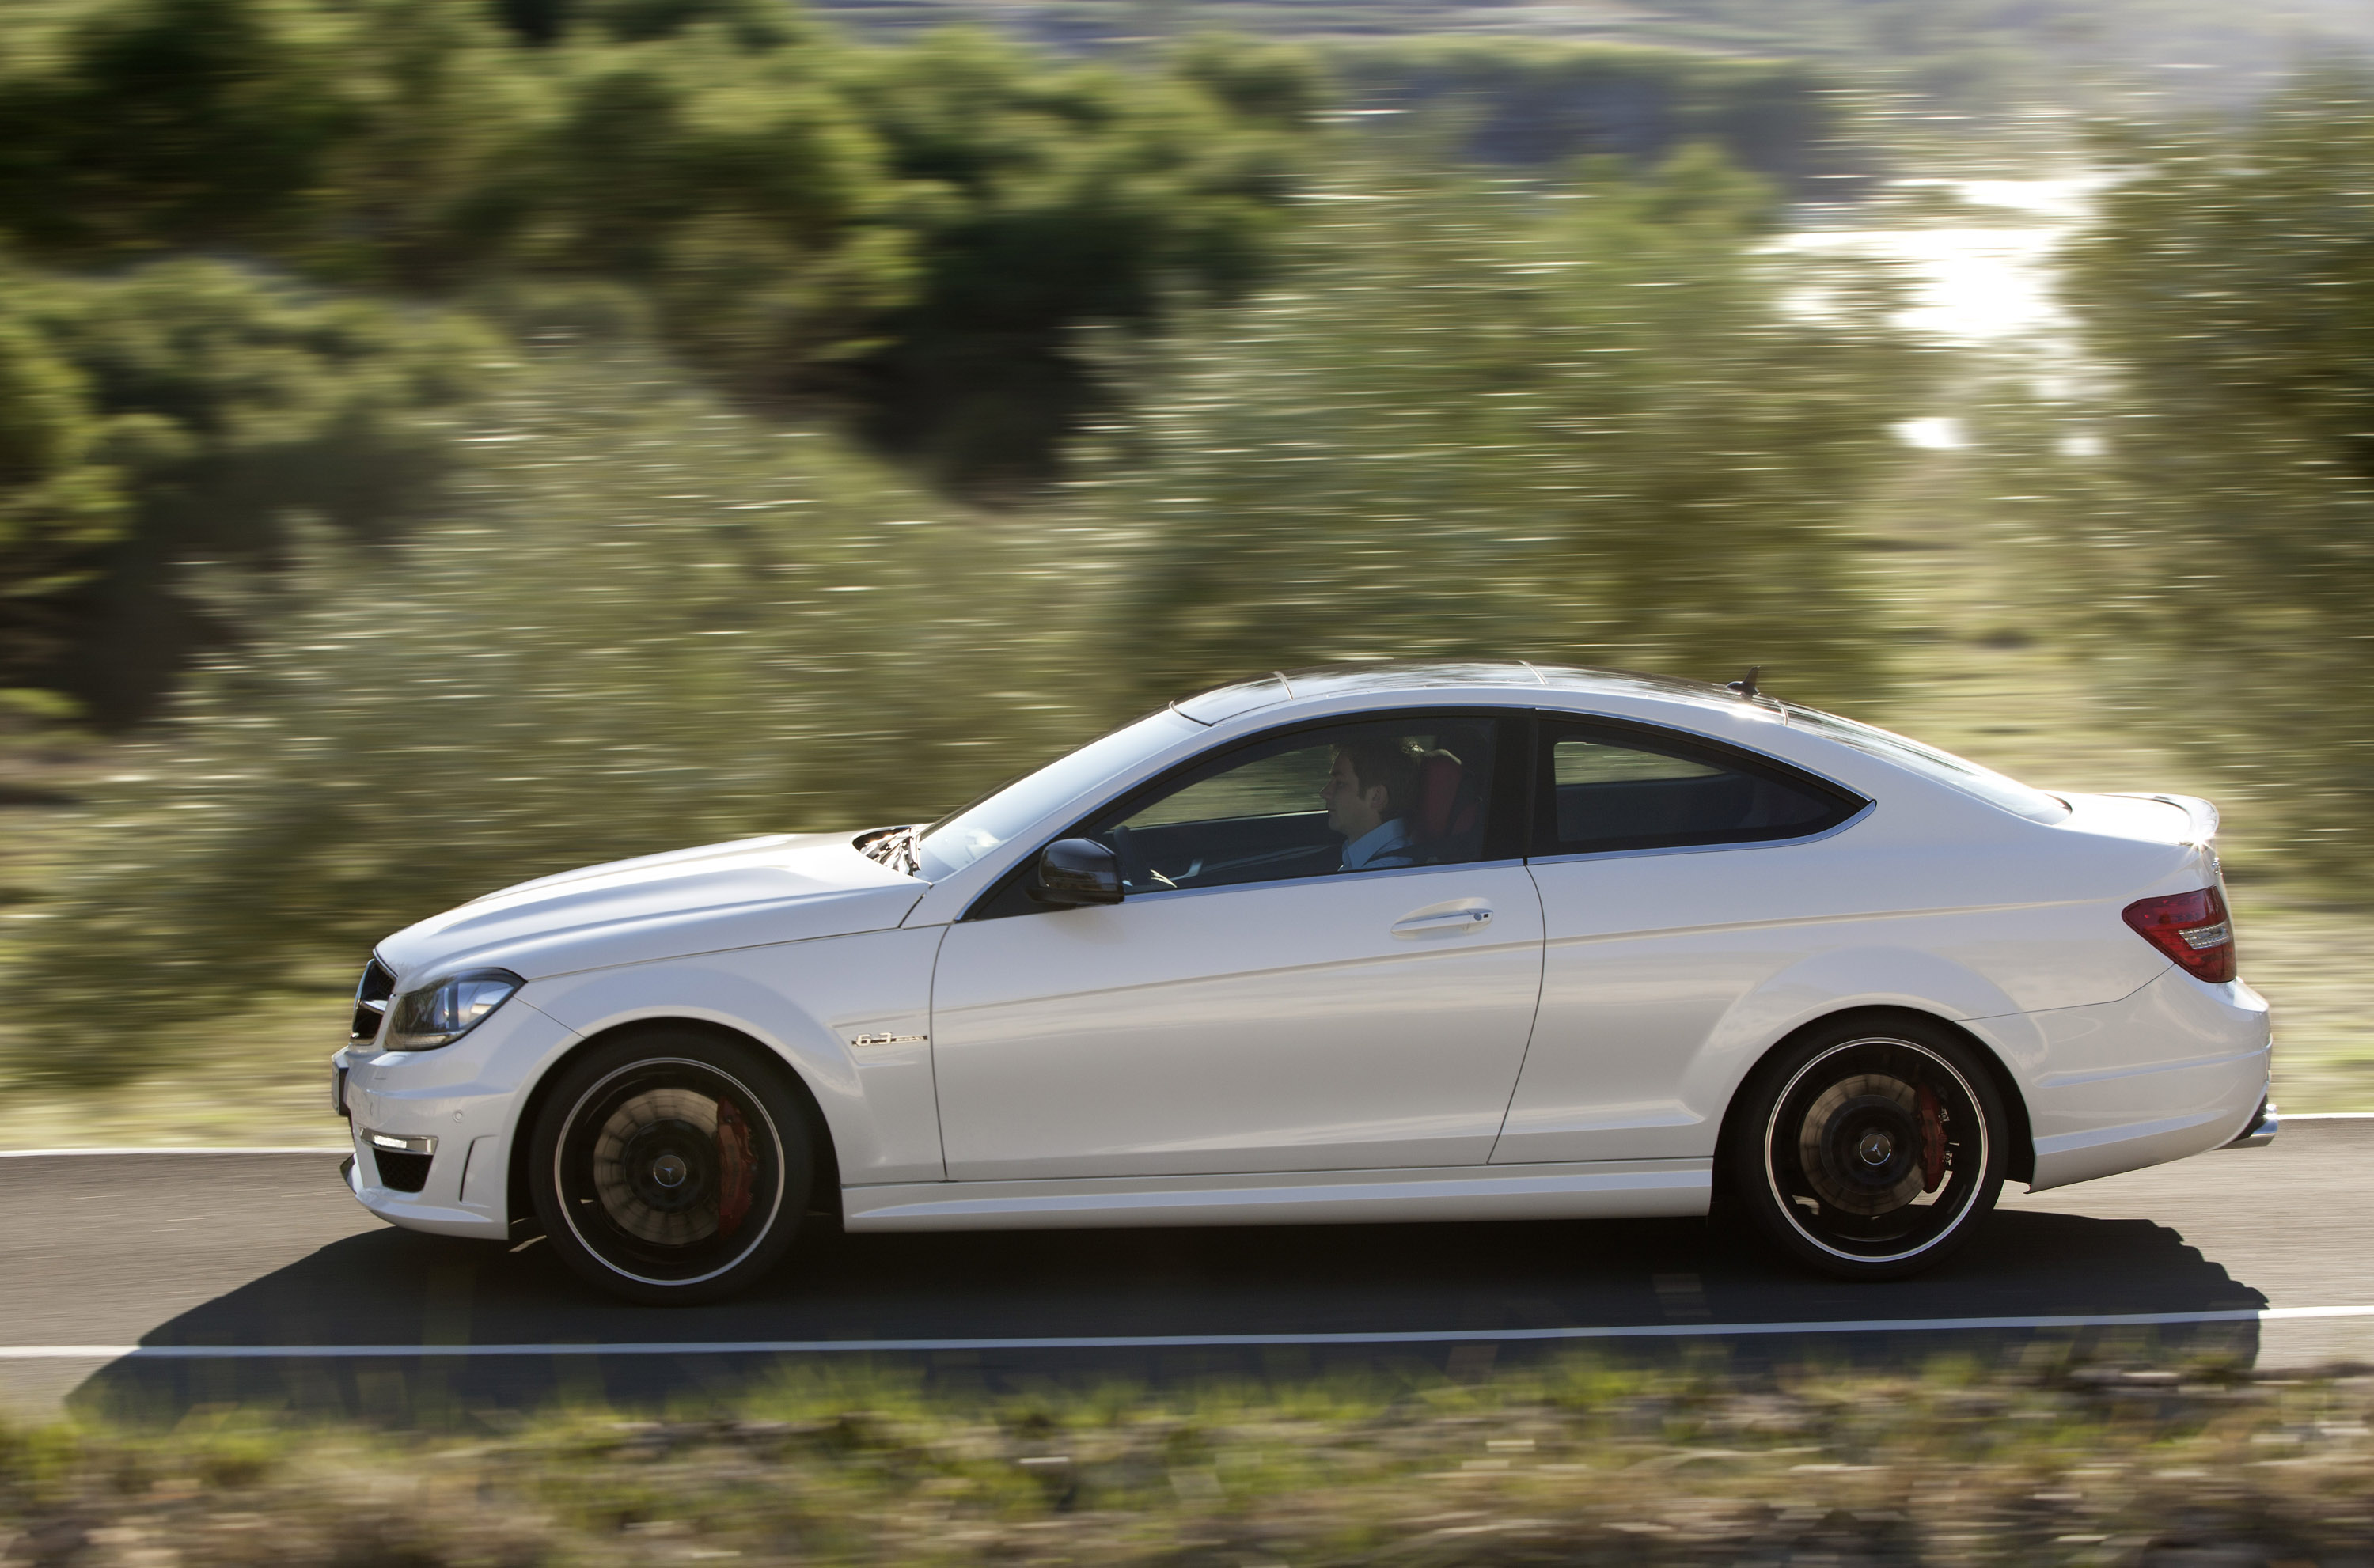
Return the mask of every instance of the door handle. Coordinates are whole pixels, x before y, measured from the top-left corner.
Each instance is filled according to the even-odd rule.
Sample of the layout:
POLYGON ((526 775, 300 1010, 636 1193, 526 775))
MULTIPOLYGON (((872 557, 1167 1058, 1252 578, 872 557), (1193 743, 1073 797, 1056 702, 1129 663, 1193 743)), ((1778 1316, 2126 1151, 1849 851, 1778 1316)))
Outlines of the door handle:
POLYGON ((1490 907, 1474 907, 1411 916, 1398 921, 1391 927, 1392 933, 1399 937, 1415 937, 1431 934, 1454 935, 1485 929, 1494 917, 1490 907))

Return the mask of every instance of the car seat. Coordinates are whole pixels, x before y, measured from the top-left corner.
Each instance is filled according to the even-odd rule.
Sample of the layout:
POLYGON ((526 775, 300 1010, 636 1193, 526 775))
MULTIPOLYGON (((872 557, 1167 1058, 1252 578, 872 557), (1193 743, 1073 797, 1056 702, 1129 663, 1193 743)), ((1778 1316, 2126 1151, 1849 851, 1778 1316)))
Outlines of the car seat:
POLYGON ((1451 751, 1437 749, 1420 755, 1416 810, 1412 816, 1422 863, 1441 863, 1475 859, 1480 845, 1480 792, 1470 772, 1451 751))

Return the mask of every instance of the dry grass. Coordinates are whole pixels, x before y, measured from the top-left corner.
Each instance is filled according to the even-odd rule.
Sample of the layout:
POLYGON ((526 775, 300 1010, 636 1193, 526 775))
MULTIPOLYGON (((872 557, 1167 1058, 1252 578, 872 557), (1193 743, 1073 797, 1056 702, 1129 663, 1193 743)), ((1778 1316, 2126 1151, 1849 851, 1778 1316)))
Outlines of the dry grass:
POLYGON ((328 1059, 345 1037, 352 987, 350 979, 307 993, 266 996, 244 1020, 194 1021, 186 1034, 173 1039, 126 1044, 158 1059, 157 1071, 128 1084, 102 1091, 37 1091, 16 1086, 0 1093, 0 1149, 90 1148, 344 1147, 347 1125, 329 1109, 328 1059))
POLYGON ((1946 1365, 1921 1376, 1798 1375, 1754 1384, 1578 1363, 1479 1384, 1310 1387, 1240 1400, 1225 1389, 1048 1398, 967 1410, 925 1407, 890 1385, 789 1382, 723 1414, 654 1422, 582 1412, 456 1437, 278 1428, 224 1410, 200 1412, 166 1435, 57 1428, 18 1434, 0 1448, 0 1529, 14 1527, 10 1562, 337 1564, 750 1562, 1099 1564, 1975 1563, 2362 1563, 2374 1544, 2373 1377, 2341 1375, 2298 1380, 2079 1366, 1982 1378, 1946 1365))

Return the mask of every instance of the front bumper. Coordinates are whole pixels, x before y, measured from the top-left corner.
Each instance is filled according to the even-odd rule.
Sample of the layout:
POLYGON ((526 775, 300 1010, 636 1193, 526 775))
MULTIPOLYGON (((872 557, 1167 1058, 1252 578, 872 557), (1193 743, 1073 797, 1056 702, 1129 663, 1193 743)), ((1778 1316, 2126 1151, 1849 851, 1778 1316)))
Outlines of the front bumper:
POLYGON ((375 1052, 367 1047, 350 1047, 334 1057, 334 1073, 340 1075, 355 1153, 347 1184, 366 1209, 399 1226, 437 1234, 501 1240, 510 1235, 510 1162, 523 1085, 535 1080, 543 1065, 578 1041, 575 1034, 516 996, 454 1045, 425 1052, 375 1052))

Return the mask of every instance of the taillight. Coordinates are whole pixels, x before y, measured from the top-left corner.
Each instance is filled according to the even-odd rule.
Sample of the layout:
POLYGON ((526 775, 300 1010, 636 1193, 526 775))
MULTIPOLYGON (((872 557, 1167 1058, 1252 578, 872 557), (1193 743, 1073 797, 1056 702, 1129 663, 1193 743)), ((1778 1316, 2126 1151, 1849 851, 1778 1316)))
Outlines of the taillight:
POLYGON ((2142 899, 2129 906, 2121 912, 2126 922, 2188 973, 2208 983, 2224 983, 2236 978, 2236 956, 2231 921, 2219 891, 2214 886, 2189 893, 2142 899))

